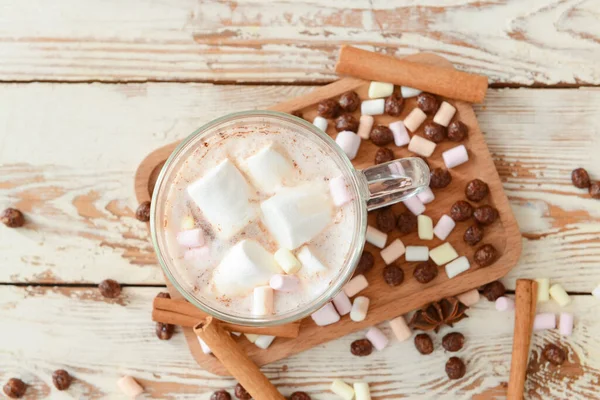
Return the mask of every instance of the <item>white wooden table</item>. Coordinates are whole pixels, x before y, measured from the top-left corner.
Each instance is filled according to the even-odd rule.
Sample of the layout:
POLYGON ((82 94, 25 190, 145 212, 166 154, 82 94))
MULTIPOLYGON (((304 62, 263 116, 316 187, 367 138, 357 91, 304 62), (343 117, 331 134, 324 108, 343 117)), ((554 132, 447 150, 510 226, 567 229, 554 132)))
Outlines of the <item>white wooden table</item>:
MULTIPOLYGON (((600 303, 588 293, 600 282, 600 203, 570 185, 570 170, 582 166, 600 180, 600 59, 600 2, 593 0, 522 0, 336 1, 320 7, 316 1, 87 0, 28 1, 0 0, 0 209, 13 205, 26 213, 28 225, 16 231, 0 226, 0 383, 15 375, 30 384, 27 399, 122 398, 114 382, 123 374, 135 375, 147 390, 146 398, 175 399, 207 399, 216 388, 233 388, 234 381, 201 371, 190 356, 179 331, 170 342, 157 341, 150 318, 151 300, 165 283, 154 259, 145 225, 134 219, 133 171, 144 156, 155 148, 184 137, 201 124, 230 111, 264 107, 312 90, 312 86, 335 79, 332 69, 339 43, 351 43, 398 56, 426 50, 445 56, 463 70, 487 74, 493 83, 485 103, 475 109, 522 230, 524 252, 519 265, 503 281, 512 290, 516 277, 549 277, 572 293, 573 303, 565 309, 576 313, 575 335, 562 339, 554 330, 535 335, 526 398, 600 399, 597 389, 600 376, 600 303), (539 361, 540 348, 549 341, 562 343, 569 351, 568 362, 559 369, 539 361), (115 302, 101 298, 95 286, 108 277, 125 284, 122 297, 115 302), (51 372, 61 367, 77 378, 69 392, 58 392, 51 384, 51 372)), ((486 300, 469 311, 470 318, 457 325, 469 343, 460 354, 467 362, 467 377, 457 382, 448 382, 443 368, 447 355, 439 348, 428 357, 418 355, 412 343, 395 343, 386 351, 361 359, 350 356, 349 345, 359 333, 263 368, 284 394, 303 389, 317 399, 335 399, 328 389, 331 379, 370 381, 374 399, 415 398, 503 398, 508 375, 512 336, 512 314, 496 312, 486 300)), ((543 304, 541 310, 560 311, 554 304, 543 304)))

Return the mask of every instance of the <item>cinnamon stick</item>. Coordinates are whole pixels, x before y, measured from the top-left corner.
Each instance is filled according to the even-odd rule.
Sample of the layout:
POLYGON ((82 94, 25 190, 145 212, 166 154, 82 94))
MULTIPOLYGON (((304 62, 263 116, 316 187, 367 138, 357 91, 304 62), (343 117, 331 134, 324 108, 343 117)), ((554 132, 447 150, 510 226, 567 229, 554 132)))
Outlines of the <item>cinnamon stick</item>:
POLYGON ((537 282, 531 280, 519 279, 516 284, 515 320, 512 355, 510 375, 507 394, 508 399, 523 399, 523 394, 526 377, 531 339, 537 304, 537 282))
MULTIPOLYGON (((153 304, 153 310, 152 315, 153 321, 176 325, 184 327, 194 327, 208 315, 190 303, 184 300, 176 300, 165 298, 155 298, 153 304)), ((296 338, 299 334, 301 321, 296 322, 277 326, 267 327, 255 327, 239 325, 222 322, 219 324, 226 330, 232 332, 248 333, 289 338, 296 338)))
POLYGON ((275 387, 260 370, 240 348, 232 338, 226 332, 220 325, 219 322, 211 317, 207 317, 194 328, 194 332, 208 345, 213 353, 254 399, 267 400, 285 400, 285 397, 280 394, 275 387))
POLYGON ((488 80, 486 76, 471 74, 454 69, 407 61, 383 54, 368 51, 344 45, 341 49, 335 69, 336 73, 355 77, 367 80, 387 82, 415 88, 449 98, 475 103, 483 102, 487 90, 488 80))

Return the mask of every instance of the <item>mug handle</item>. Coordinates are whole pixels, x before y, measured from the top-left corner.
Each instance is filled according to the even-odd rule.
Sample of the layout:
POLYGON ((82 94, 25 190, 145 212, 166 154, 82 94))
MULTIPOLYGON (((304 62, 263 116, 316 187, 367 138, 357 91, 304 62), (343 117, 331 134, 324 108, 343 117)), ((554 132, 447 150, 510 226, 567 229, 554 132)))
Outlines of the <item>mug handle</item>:
POLYGON ((357 171, 358 178, 364 183, 367 190, 367 210, 370 211, 397 203, 413 196, 424 190, 429 186, 430 176, 429 167, 423 159, 415 157, 394 160, 357 171))

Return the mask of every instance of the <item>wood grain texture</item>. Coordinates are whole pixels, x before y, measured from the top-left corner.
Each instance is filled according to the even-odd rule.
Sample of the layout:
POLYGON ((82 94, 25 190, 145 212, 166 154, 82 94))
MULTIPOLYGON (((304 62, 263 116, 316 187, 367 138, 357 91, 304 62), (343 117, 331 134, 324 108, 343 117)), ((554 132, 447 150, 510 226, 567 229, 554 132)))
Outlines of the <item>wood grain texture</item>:
MULTIPOLYGON (((4 84, 0 96, 0 209, 14 203, 26 212, 29 224, 19 230, 10 230, 0 224, 0 282, 96 283, 110 276, 124 283, 157 284, 164 282, 159 268, 155 266, 146 226, 133 218, 136 202, 131 180, 137 165, 154 149, 183 138, 203 123, 229 112, 268 106, 310 92, 312 87, 268 86, 219 86, 196 84, 149 83, 121 85, 84 84, 4 84)), ((486 102, 475 110, 523 235, 523 253, 518 266, 505 281, 512 289, 516 277, 548 277, 563 284, 570 291, 589 292, 596 286, 600 270, 600 207, 581 190, 571 186, 569 172, 576 167, 584 167, 600 180, 600 164, 596 155, 600 153, 600 91, 591 89, 566 90, 506 89, 489 91, 486 102)))
MULTIPOLYGON (((171 341, 158 341, 150 317, 152 300, 160 288, 124 288, 122 299, 104 300, 95 289, 22 287, 4 287, 0 288, 0 320, 7 329, 0 330, 0 382, 5 382, 9 377, 18 376, 31 385, 28 399, 124 399, 116 386, 116 380, 123 374, 133 375, 147 390, 147 398, 208 400, 210 392, 222 388, 231 390, 236 383, 230 379, 216 376, 199 369, 185 346, 183 336, 178 328, 171 341), (65 368, 77 379, 67 393, 58 393, 51 384, 51 372, 58 368, 65 368)), ((353 357, 349 351, 349 343, 364 336, 363 330, 262 369, 285 396, 296 390, 308 391, 317 400, 333 400, 338 398, 328 391, 331 380, 338 378, 348 382, 363 379, 370 383, 374 399, 423 398, 454 398, 495 399, 504 397, 509 370, 513 313, 497 313, 492 304, 484 300, 468 311, 469 316, 454 328, 466 336, 466 346, 458 355, 467 363, 467 374, 462 381, 448 382, 444 372, 444 364, 450 356, 440 347, 441 337, 452 330, 446 327, 434 337, 436 349, 431 356, 423 356, 417 353, 411 340, 398 344, 386 323, 378 325, 391 340, 390 348, 363 358, 353 357)), ((534 334, 532 360, 526 385, 527 399, 569 398, 574 400, 599 398, 595 386, 600 376, 600 340, 596 334, 600 326, 597 316, 600 303, 590 296, 574 296, 574 302, 566 309, 577 312, 574 336, 562 339, 555 330, 534 334), (560 369, 538 360, 541 349, 546 342, 560 342, 568 350, 568 362, 560 369)), ((540 306, 541 311, 560 311, 554 304, 546 303, 540 306)))
POLYGON ((600 33, 597 22, 600 6, 596 0, 506 0, 430 0, 426 2, 373 0, 339 1, 324 3, 311 0, 289 1, 248 0, 228 1, 206 0, 133 0, 125 2, 114 0, 95 0, 89 1, 65 0, 55 3, 42 0, 26 1, 0 0, 0 27, 1 80, 23 81, 38 80, 168 81, 301 82, 325 82, 334 80, 333 67, 339 45, 348 43, 398 56, 424 51, 434 52, 447 58, 461 69, 490 76, 492 82, 507 84, 600 84, 600 33))

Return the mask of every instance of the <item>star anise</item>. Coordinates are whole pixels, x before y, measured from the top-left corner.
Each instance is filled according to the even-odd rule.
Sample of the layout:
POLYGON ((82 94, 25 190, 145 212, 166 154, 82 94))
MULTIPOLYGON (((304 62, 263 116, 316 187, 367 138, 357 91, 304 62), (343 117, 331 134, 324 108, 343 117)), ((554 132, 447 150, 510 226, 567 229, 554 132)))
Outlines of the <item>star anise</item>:
POLYGON ((418 330, 429 331, 433 330, 437 333, 444 324, 453 327, 452 325, 469 316, 464 313, 469 308, 454 297, 449 298, 445 298, 437 302, 432 303, 415 312, 409 323, 412 328, 418 330))

